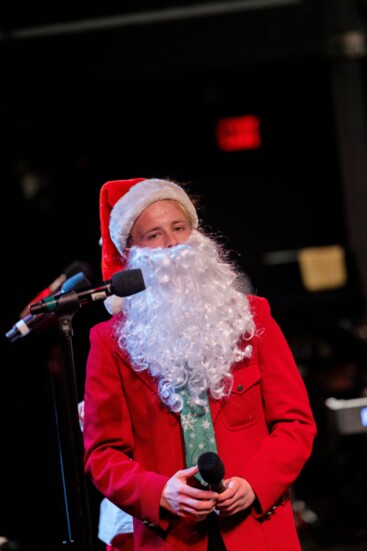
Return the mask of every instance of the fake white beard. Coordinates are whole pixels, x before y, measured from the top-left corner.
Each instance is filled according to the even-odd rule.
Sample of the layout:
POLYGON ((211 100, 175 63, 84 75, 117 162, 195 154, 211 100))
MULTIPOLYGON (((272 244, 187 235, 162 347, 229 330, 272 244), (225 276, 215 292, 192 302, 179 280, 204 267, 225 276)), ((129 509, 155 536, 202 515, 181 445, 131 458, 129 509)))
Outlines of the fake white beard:
POLYGON ((131 248, 127 269, 138 268, 142 270, 146 288, 143 292, 125 298, 123 304, 123 319, 117 327, 117 336, 120 347, 128 352, 135 371, 149 370, 152 376, 158 379, 160 398, 174 411, 181 411, 183 404, 182 398, 176 391, 187 385, 191 402, 200 405, 202 393, 209 390, 213 399, 219 399, 229 394, 232 384, 231 368, 234 363, 251 355, 252 347, 244 342, 253 336, 255 328, 246 295, 236 289, 238 275, 230 262, 226 261, 220 245, 210 238, 194 230, 187 242, 171 248, 131 248))

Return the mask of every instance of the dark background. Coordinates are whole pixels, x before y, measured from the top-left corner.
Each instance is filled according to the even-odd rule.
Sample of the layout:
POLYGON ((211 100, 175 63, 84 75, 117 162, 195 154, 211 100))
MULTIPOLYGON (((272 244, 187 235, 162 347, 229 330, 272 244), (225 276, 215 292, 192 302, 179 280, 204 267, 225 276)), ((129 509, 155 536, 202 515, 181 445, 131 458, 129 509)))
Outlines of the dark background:
MULTIPOLYGON (((308 388, 320 428, 315 452, 294 489, 296 500, 317 516, 301 521, 300 530, 306 550, 343 542, 346 546, 367 542, 366 434, 336 437, 327 422, 324 400, 329 396, 352 398, 366 395, 367 220, 366 47, 367 3, 361 0, 260 0, 212 2, 130 2, 117 9, 104 2, 103 8, 6 9, 1 19, 0 52, 2 78, 0 92, 2 193, 1 208, 3 263, 1 402, 1 502, 0 533, 27 549, 86 548, 78 528, 75 544, 68 543, 68 526, 60 465, 60 448, 68 456, 68 422, 73 436, 73 402, 82 398, 89 327, 107 316, 102 303, 85 306, 71 316, 74 370, 63 357, 57 370, 49 359, 62 336, 55 321, 12 343, 6 336, 26 304, 76 260, 87 263, 90 282, 101 283, 98 202, 99 189, 106 180, 140 177, 169 177, 188 184, 191 192, 199 197, 199 218, 229 247, 234 261, 244 270, 257 294, 266 296, 290 343, 308 388), (303 286, 296 254, 301 248, 338 244, 344 248, 348 278, 344 287, 311 293, 303 286), (216 129, 219 119, 250 114, 259 117, 262 142, 258 149, 224 152, 217 146, 216 129), (288 252, 285 262, 269 262, 269 253, 288 252)), ((93 539, 98 518, 99 495, 89 486, 93 539)))

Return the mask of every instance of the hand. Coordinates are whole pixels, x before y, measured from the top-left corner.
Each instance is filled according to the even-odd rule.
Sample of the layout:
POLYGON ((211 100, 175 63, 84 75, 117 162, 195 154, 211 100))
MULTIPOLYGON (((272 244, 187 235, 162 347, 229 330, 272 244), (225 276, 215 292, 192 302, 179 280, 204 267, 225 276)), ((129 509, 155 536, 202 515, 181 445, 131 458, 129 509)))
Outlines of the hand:
POLYGON ((197 522, 204 520, 208 514, 214 511, 218 494, 207 490, 193 487, 188 485, 187 480, 198 473, 198 466, 178 471, 169 479, 163 490, 160 503, 163 508, 174 514, 187 519, 191 519, 197 522))
POLYGON ((252 505, 256 498, 256 496, 250 484, 244 479, 240 477, 233 477, 224 481, 227 489, 218 495, 215 511, 221 516, 229 516, 246 509, 252 505))
POLYGON ((80 427, 81 431, 83 431, 84 425, 84 401, 82 401, 78 403, 78 414, 80 427))

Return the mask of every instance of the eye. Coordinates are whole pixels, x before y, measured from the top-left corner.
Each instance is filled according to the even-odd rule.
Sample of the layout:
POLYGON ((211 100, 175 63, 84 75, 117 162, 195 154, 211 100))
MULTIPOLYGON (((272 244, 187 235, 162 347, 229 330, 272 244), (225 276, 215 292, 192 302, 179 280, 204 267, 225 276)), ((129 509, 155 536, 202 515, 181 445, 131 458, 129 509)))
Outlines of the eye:
POLYGON ((154 232, 154 233, 148 235, 146 239, 149 241, 151 241, 157 239, 159 237, 159 233, 158 232, 154 232))
POLYGON ((174 227, 174 229, 175 232, 181 232, 186 230, 187 228, 188 227, 184 224, 181 224, 174 227))

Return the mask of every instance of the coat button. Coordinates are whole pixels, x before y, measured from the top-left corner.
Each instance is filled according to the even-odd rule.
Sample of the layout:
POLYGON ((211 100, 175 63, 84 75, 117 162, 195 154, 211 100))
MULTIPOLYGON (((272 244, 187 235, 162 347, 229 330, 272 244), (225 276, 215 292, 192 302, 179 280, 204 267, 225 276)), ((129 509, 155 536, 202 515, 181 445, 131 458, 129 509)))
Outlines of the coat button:
POLYGON ((241 384, 237 386, 237 390, 240 391, 242 391, 244 388, 242 384, 241 384))

